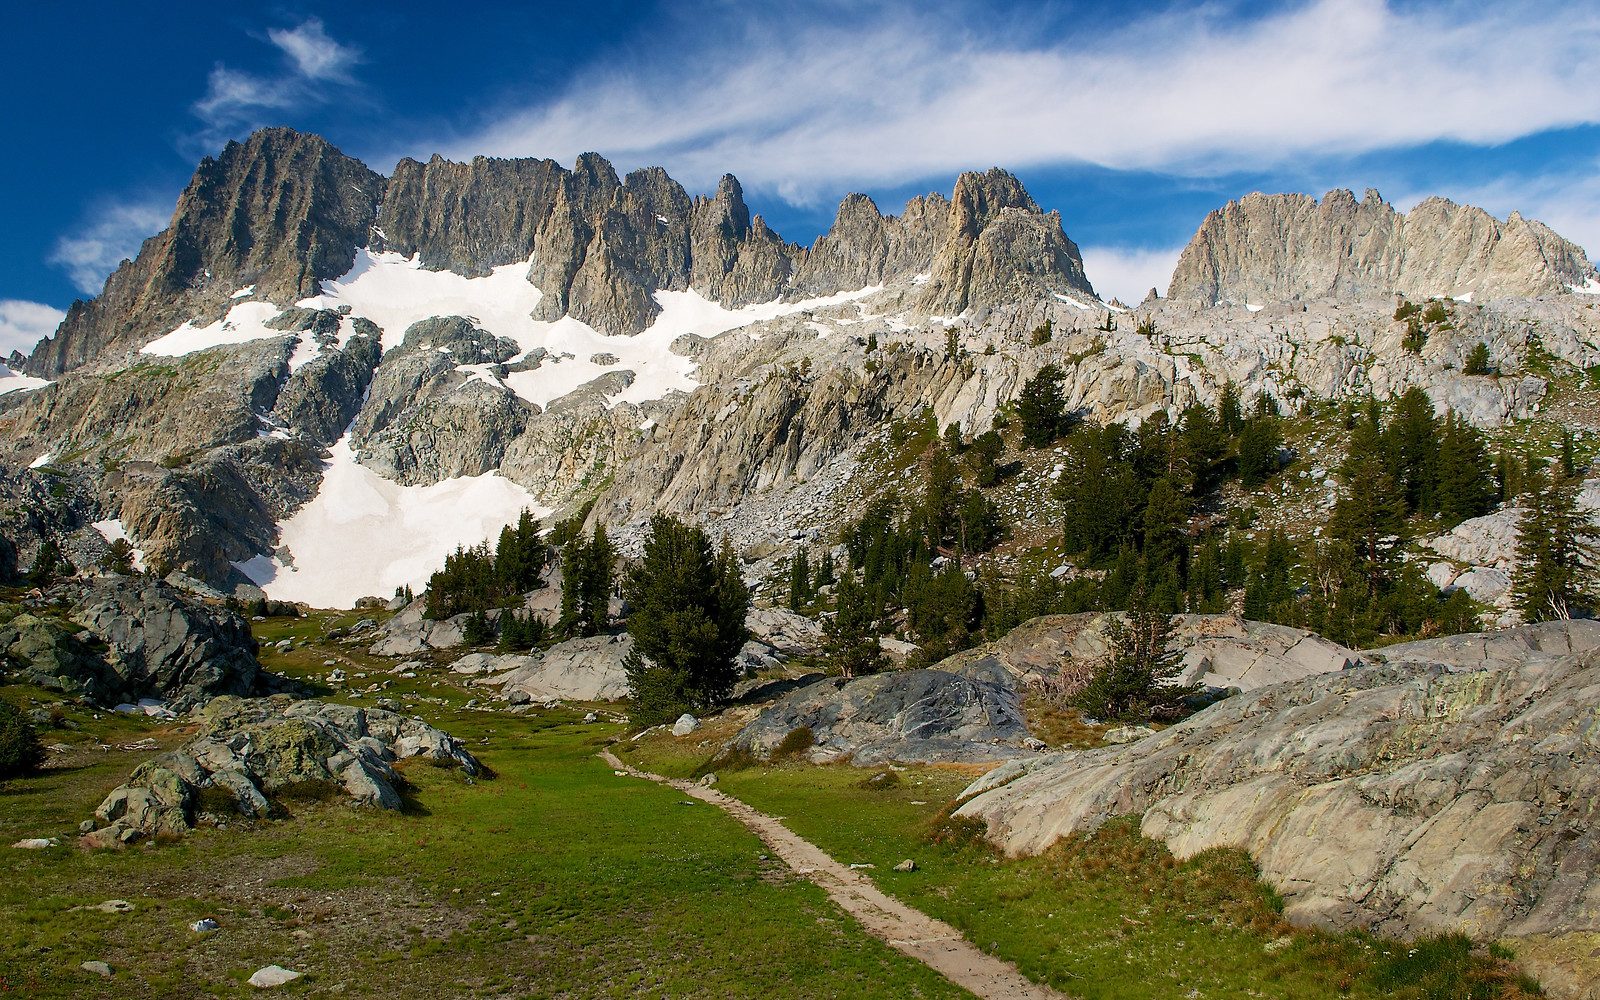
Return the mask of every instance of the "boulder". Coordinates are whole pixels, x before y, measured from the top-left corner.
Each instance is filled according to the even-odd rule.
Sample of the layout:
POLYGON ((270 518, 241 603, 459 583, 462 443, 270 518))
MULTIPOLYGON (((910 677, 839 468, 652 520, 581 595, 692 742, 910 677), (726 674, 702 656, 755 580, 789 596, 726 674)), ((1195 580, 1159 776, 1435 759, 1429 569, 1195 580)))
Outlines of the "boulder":
POLYGON ((1029 737, 1018 694, 1004 675, 980 670, 972 677, 940 670, 910 670, 846 680, 835 678, 789 691, 737 734, 733 746, 768 758, 790 732, 804 726, 812 730, 814 742, 810 757, 818 762, 848 758, 858 766, 874 766, 892 761, 910 763, 952 762, 985 763, 1032 754, 1021 745, 1029 737))
POLYGON ((1353 669, 1270 686, 1221 701, 1170 729, 1123 746, 1057 754, 1030 766, 1007 765, 970 786, 957 816, 985 821, 989 838, 1012 856, 1039 853, 1060 837, 1093 830, 1113 815, 1136 814, 1145 835, 1164 841, 1180 859, 1216 846, 1248 850, 1285 900, 1285 915, 1296 922, 1335 929, 1359 926, 1402 937, 1458 930, 1477 939, 1600 932, 1600 917, 1590 901, 1600 896, 1600 841, 1594 833, 1592 789, 1600 778, 1600 755, 1591 736, 1600 725, 1600 624, 1559 622, 1499 632, 1393 646, 1353 669))
POLYGON ((821 649, 823 634, 820 625, 814 621, 788 609, 776 607, 768 608, 751 607, 747 614, 746 627, 755 641, 789 656, 803 656, 821 649))
POLYGON ((675 722, 671 731, 673 736, 680 737, 689 735, 701 727, 701 722, 692 715, 684 712, 675 722))
POLYGON ((250 976, 247 981, 251 986, 259 988, 272 988, 284 985, 300 978, 305 974, 300 972, 286 969, 274 964, 258 970, 250 976))
POLYGON ((420 598, 409 603, 375 633, 380 637, 369 650, 373 655, 388 656, 411 656, 432 649, 454 648, 464 642, 463 625, 469 616, 463 615, 440 621, 424 618, 425 604, 420 598))
POLYGON ((321 787, 340 790, 355 803, 397 811, 402 805, 392 761, 420 755, 475 775, 480 765, 458 740, 419 721, 388 711, 277 697, 265 699, 216 698, 204 708, 201 734, 175 750, 141 764, 126 783, 110 792, 95 813, 108 826, 84 835, 87 846, 106 847, 126 842, 126 834, 183 833, 192 826, 201 789, 215 788, 229 792, 239 813, 255 818, 271 811, 271 796, 284 791, 301 793, 321 787))
POLYGON ((579 701, 615 701, 627 697, 628 689, 624 661, 632 649, 632 637, 624 633, 578 638, 557 644, 542 652, 523 657, 494 657, 496 663, 511 666, 509 670, 479 679, 476 683, 498 686, 507 698, 514 692, 523 692, 533 701, 564 699, 579 701))

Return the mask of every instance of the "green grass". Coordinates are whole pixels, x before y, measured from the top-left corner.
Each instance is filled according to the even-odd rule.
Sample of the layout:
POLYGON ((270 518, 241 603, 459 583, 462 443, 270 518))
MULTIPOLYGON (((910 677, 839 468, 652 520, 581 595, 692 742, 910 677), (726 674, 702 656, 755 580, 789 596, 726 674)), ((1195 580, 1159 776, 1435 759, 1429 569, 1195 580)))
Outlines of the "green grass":
MULTIPOLYGON (((969 829, 953 829, 940 821, 969 778, 944 768, 909 768, 892 787, 871 787, 862 781, 873 772, 846 766, 816 767, 793 763, 718 773, 719 788, 770 814, 782 816, 789 827, 845 863, 872 864, 866 871, 882 889, 962 930, 969 940, 1017 963, 1028 976, 1087 1000, 1134 1000, 1207 996, 1452 998, 1516 997, 1534 984, 1519 980, 1503 959, 1475 950, 1465 938, 1442 938, 1406 945, 1358 933, 1329 934, 1290 927, 1281 916, 1281 902, 1243 851, 1213 850, 1179 863, 1161 843, 1142 838, 1133 819, 1112 820, 1091 837, 1066 839, 1038 858, 1002 858, 969 829), (915 872, 893 872, 893 865, 908 857, 917 863, 915 872), (943 826, 941 844, 929 839, 936 825, 943 826)), ((690 773, 694 751, 666 740, 650 740, 623 759, 668 773, 690 773)))
MULTIPOLYGON (((463 711, 435 719, 466 739, 500 777, 470 784, 458 773, 413 762, 403 769, 412 786, 405 814, 350 809, 341 803, 289 802, 290 818, 224 831, 201 828, 182 841, 120 852, 10 851, 0 857, 0 977, 18 996, 211 996, 253 993, 241 980, 263 965, 277 963, 309 974, 283 991, 292 995, 614 997, 956 997, 965 995, 928 970, 868 937, 815 887, 769 859, 761 842, 728 816, 658 785, 615 775, 593 756, 617 727, 581 725, 572 711, 521 717, 463 711), (114 898, 130 900, 138 908, 126 916, 70 909, 114 898), (95 958, 119 970, 111 981, 95 980, 76 967, 95 958), (209 913, 223 929, 201 938, 186 925, 209 913)), ((11 784, 0 792, 0 838, 68 834, 145 754, 123 753, 11 784)), ((116 719, 160 734, 169 746, 183 737, 176 728, 116 719)))

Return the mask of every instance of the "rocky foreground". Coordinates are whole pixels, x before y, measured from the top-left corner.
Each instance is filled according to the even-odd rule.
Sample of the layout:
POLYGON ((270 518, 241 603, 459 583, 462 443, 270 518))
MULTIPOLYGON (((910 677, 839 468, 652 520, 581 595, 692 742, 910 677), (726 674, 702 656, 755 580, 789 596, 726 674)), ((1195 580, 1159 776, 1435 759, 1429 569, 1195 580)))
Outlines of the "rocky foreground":
POLYGON ((1213 847, 1245 848, 1285 899, 1285 914, 1295 921, 1333 928, 1361 926, 1400 937, 1459 930, 1480 940, 1600 932, 1600 852, 1596 843, 1594 787, 1600 786, 1600 623, 1556 622, 1492 633, 1410 643, 1372 653, 1356 668, 1271 686, 1221 701, 1184 722, 1135 743, 1003 765, 972 784, 957 815, 985 821, 990 839, 1012 855, 1039 853, 1063 836, 1090 833, 1112 816, 1138 814, 1142 830, 1184 858, 1213 847))

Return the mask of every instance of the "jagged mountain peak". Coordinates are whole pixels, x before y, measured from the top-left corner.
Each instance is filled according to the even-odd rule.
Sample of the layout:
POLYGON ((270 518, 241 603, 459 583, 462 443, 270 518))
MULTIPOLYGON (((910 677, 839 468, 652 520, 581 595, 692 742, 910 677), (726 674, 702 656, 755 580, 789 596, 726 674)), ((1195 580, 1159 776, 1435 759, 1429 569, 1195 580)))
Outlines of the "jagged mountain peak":
POLYGON ((748 208, 739 179, 725 173, 713 193, 692 197, 659 166, 633 170, 624 180, 599 153, 582 153, 570 170, 551 159, 475 157, 467 161, 402 159, 386 179, 319 136, 267 127, 203 160, 177 204, 171 223, 110 279, 102 296, 76 305, 54 337, 41 342, 28 362, 29 374, 51 377, 103 354, 133 351, 190 320, 206 323, 219 319, 240 294, 285 306, 316 293, 320 282, 348 272, 360 247, 418 259, 423 267, 479 277, 502 265, 529 262, 528 278, 543 294, 534 312, 542 320, 571 316, 609 334, 634 334, 646 329, 661 311, 654 292, 694 290, 730 309, 784 297, 795 299, 933 274, 914 306, 928 313, 953 314, 1031 290, 1092 296, 1076 247, 1061 230, 1059 214, 1043 215, 1016 177, 999 168, 958 176, 951 199, 937 193, 911 200, 900 217, 884 216, 868 197, 846 197, 831 230, 809 249, 786 241, 748 208))

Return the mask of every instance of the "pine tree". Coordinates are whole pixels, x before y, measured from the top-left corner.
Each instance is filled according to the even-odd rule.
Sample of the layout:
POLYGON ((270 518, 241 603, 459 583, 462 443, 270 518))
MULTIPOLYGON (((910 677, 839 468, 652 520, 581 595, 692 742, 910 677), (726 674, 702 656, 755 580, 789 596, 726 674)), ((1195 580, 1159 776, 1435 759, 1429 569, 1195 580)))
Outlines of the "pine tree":
POLYGON ((823 622, 824 640, 822 650, 831 670, 846 678, 861 676, 878 672, 888 666, 877 637, 872 630, 874 623, 871 606, 864 591, 849 573, 839 579, 835 614, 823 622))
POLYGON ((836 579, 833 553, 831 549, 824 548, 816 568, 813 583, 813 592, 821 591, 823 587, 835 584, 836 579))
POLYGON ((1474 347, 1467 357, 1463 370, 1465 375, 1474 376, 1486 376, 1490 373, 1491 358, 1487 343, 1479 342, 1474 347))
POLYGON ((1231 381, 1224 383, 1218 402, 1218 423, 1222 432, 1230 437, 1239 434, 1243 429, 1244 417, 1237 389, 1231 381))
POLYGON ((788 605, 791 610, 798 612, 812 602, 811 586, 811 573, 806 545, 801 545, 791 561, 788 605))
POLYGON ((1591 607, 1595 601, 1595 567, 1600 561, 1600 546, 1586 512, 1576 507, 1580 483, 1572 479, 1552 481, 1543 470, 1531 474, 1525 513, 1518 528, 1517 565, 1512 587, 1515 604, 1528 622, 1570 618, 1574 609, 1591 607))
POLYGON ((1383 436, 1390 469, 1394 471, 1404 490, 1408 512, 1436 513, 1434 488, 1438 472, 1436 462, 1439 445, 1438 427, 1431 402, 1423 390, 1414 386, 1401 395, 1383 436))
POLYGON ((1064 375, 1060 367, 1054 364, 1047 364, 1035 375, 1025 382, 1018 403, 1018 415, 1023 436, 1030 447, 1037 448, 1047 447, 1060 436, 1065 420, 1065 399, 1061 392, 1064 375))
POLYGON ((992 487, 998 483, 999 471, 996 463, 1003 452, 1003 441, 998 431, 990 430, 976 437, 966 453, 966 458, 976 474, 978 486, 985 488, 992 487))
POLYGON ((714 556, 705 530, 659 513, 652 518, 642 557, 626 574, 622 590, 632 609, 627 624, 635 646, 625 662, 633 703, 630 715, 635 723, 647 724, 667 718, 687 708, 707 707, 725 700, 738 676, 737 656, 747 637, 744 625, 750 599, 732 549, 726 542, 714 556))
POLYGON ((1435 464, 1436 480, 1434 491, 1435 504, 1446 528, 1452 527, 1463 520, 1488 513, 1493 507, 1495 489, 1481 434, 1451 410, 1447 415, 1440 436, 1435 464))
POLYGON ((562 556, 563 587, 561 615, 558 631, 570 636, 594 636, 608 621, 610 592, 613 580, 616 553, 603 525, 597 525, 591 539, 585 543, 580 534, 567 543, 562 556))
POLYGON ((1193 693, 1193 689, 1168 684, 1180 669, 1179 654, 1167 649, 1171 639, 1172 624, 1169 616, 1150 609, 1142 598, 1136 596, 1133 610, 1128 613, 1126 622, 1114 619, 1107 626, 1107 638, 1112 651, 1108 661, 1096 670, 1089 683, 1073 701, 1088 714, 1103 720, 1135 720, 1159 714, 1171 717, 1179 713, 1182 699, 1193 693))

